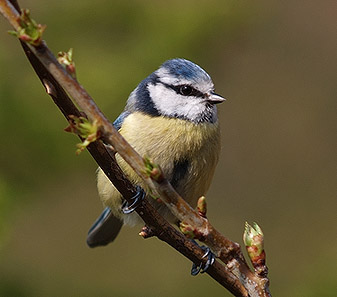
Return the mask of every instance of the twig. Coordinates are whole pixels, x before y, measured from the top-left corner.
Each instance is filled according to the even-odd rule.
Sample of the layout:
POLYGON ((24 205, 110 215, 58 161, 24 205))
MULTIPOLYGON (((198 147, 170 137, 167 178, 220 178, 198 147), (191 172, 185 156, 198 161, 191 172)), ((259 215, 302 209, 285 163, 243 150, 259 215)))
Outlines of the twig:
MULTIPOLYGON (((268 289, 268 279, 251 271, 248 267, 241 252, 239 245, 231 241, 219 233, 206 219, 202 217, 185 202, 174 190, 167 180, 163 177, 155 180, 146 173, 144 161, 114 128, 95 104, 92 99, 78 82, 64 70, 43 42, 34 45, 24 44, 25 51, 38 58, 49 77, 44 80, 36 69, 41 80, 47 88, 48 92, 61 108, 62 112, 69 117, 63 106, 57 99, 61 93, 64 100, 65 93, 62 88, 66 91, 83 110, 91 121, 97 121, 105 142, 111 144, 145 182, 152 192, 159 193, 161 198, 176 216, 180 220, 193 227, 199 234, 199 239, 208 244, 221 260, 225 263, 226 267, 222 266, 219 262, 215 262, 207 272, 237 296, 270 296, 268 289)), ((155 230, 155 236, 167 242, 196 263, 202 259, 204 251, 188 241, 165 221, 158 214, 145 200, 142 205, 137 211, 148 225, 155 230), (182 241, 183 245, 178 244, 182 241)), ((115 185, 111 169, 106 167, 108 158, 111 163, 111 156, 100 142, 90 143, 88 148, 98 163, 115 185), (95 157, 96 153, 100 158, 95 157)), ((18 13, 8 1, 0 0, 0 11, 9 21, 17 31, 21 30, 18 13)), ((123 195, 129 195, 134 193, 133 185, 128 184, 132 190, 125 193, 117 187, 123 195)), ((124 176, 120 169, 116 169, 118 176, 124 176)), ((77 109, 73 114, 79 113, 77 109)), ((75 108, 70 103, 71 109, 75 108)), ((71 101, 68 97, 66 101, 71 101)))

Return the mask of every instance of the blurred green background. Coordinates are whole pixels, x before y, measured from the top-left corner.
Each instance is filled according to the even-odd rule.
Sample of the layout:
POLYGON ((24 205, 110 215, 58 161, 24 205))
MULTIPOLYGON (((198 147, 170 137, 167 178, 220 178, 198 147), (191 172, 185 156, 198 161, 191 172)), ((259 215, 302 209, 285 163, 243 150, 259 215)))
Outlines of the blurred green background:
MULTIPOLYGON (((199 64, 212 75, 218 93, 229 99, 219 107, 222 134, 222 154, 208 198, 210 219, 218 229, 232 239, 240 243, 245 221, 257 221, 264 230, 272 292, 274 296, 337 296, 337 225, 336 188, 337 142, 336 135, 337 1, 236 1, 211 0, 203 1, 63 1, 20 0, 22 7, 30 8, 35 19, 48 26, 44 39, 55 53, 73 46, 79 79, 109 118, 113 121, 121 111, 129 94, 138 83, 168 58, 185 57, 199 64)), ((232 296, 207 275, 190 276, 191 263, 171 248, 155 239, 143 240, 137 235, 140 228, 124 228, 115 243, 103 248, 89 249, 85 242, 87 231, 102 208, 96 193, 95 178, 96 165, 87 152, 75 157, 76 137, 63 132, 66 122, 45 92, 26 59, 17 41, 5 32, 10 28, 1 16, 0 23, 0 297, 107 296, 232 296)))

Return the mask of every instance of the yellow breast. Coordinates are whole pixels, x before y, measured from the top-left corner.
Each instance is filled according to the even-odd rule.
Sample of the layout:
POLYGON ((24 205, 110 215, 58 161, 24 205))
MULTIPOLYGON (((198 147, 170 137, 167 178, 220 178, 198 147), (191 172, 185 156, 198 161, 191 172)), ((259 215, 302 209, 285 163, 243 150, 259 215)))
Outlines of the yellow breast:
MULTIPOLYGON (((210 185, 219 156, 220 146, 220 136, 218 124, 205 123, 197 124, 188 121, 163 117, 152 117, 139 112, 136 112, 126 117, 123 123, 120 132, 141 156, 146 156, 152 159, 156 163, 160 165, 166 177, 171 180, 175 163, 181 160, 186 160, 188 167, 183 179, 176 188, 179 194, 194 207, 198 198, 206 193, 210 185)), ((120 205, 121 199, 119 194, 102 172, 98 173, 98 187, 101 198, 105 204, 115 209, 120 205)), ((142 181, 119 155, 115 155, 120 166, 134 183, 142 185, 142 181)))
MULTIPOLYGON (((177 189, 180 194, 189 196, 184 198, 189 201, 199 198, 190 196, 197 195, 204 195, 208 188, 218 159, 220 148, 220 136, 218 124, 205 123, 197 124, 188 121, 163 117, 153 117, 137 112, 128 116, 124 121, 120 132, 141 156, 148 156, 161 166, 167 178, 171 179, 174 162, 183 159, 188 160, 189 164, 189 175, 185 182, 185 186, 181 186, 181 189, 177 189)), ((140 179, 136 178, 137 182, 140 179)))

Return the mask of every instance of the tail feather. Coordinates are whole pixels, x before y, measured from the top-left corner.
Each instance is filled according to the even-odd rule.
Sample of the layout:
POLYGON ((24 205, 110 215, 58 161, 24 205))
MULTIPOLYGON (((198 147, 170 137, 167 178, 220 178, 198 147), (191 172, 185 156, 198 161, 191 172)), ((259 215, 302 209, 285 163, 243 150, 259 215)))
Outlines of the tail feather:
POLYGON ((114 240, 117 236, 123 224, 123 223, 120 219, 115 217, 111 211, 110 207, 106 207, 98 219, 94 223, 90 229, 88 233, 87 239, 87 243, 90 248, 93 248, 99 246, 104 246, 108 244, 114 240))

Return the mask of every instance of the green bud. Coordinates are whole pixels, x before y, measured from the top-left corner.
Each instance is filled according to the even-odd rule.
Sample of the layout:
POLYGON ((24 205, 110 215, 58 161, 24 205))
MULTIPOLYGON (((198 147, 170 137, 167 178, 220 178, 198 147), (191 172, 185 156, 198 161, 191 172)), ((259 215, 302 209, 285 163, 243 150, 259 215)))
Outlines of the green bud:
POLYGON ((146 174, 152 179, 159 183, 163 180, 164 177, 163 176, 162 171, 159 165, 154 163, 153 160, 146 156, 142 159, 144 160, 145 170, 146 174))
POLYGON ((85 140, 81 143, 77 144, 78 149, 75 154, 77 154, 81 153, 89 144, 96 141, 100 136, 100 132, 98 124, 96 120, 92 123, 86 118, 82 117, 70 116, 70 125, 66 128, 65 129, 66 132, 71 132, 76 134, 85 140))
POLYGON ((198 200, 197 204, 197 208, 199 215, 205 218, 206 217, 207 209, 207 205, 205 196, 201 196, 198 200))
POLYGON ((243 240, 249 254, 253 257, 260 256, 263 251, 264 247, 264 236, 262 231, 260 227, 254 222, 252 227, 247 221, 245 224, 245 230, 243 236, 243 240))
POLYGON ((58 53, 58 57, 57 59, 60 64, 64 66, 68 73, 74 78, 76 78, 76 73, 75 64, 73 58, 73 50, 71 47, 68 52, 60 52, 58 53))
POLYGON ((190 239, 194 239, 195 237, 195 232, 193 231, 195 231, 192 227, 192 226, 184 222, 181 222, 179 226, 179 227, 181 231, 186 237, 190 239))
POLYGON ((28 43, 32 44, 34 46, 38 46, 41 44, 42 40, 42 35, 45 29, 46 29, 46 25, 37 24, 30 16, 30 11, 27 9, 23 9, 21 13, 20 17, 18 21, 21 28, 17 31, 8 31, 8 33, 17 37, 21 40, 28 43))

